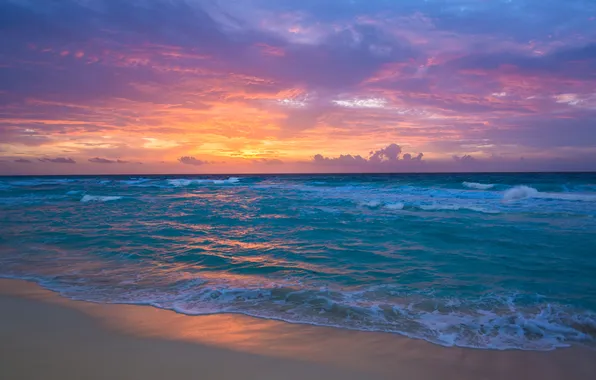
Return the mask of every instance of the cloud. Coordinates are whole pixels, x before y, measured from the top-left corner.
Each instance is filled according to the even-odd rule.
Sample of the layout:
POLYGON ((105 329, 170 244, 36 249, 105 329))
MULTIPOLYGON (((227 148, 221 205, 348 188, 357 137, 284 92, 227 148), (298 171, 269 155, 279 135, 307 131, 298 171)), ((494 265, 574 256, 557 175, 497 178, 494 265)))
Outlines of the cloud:
POLYGON ((593 68, 596 64, 596 44, 590 44, 578 47, 567 47, 550 52, 544 55, 530 55, 519 52, 503 52, 472 54, 468 54, 464 57, 458 58, 446 63, 446 66, 452 68, 459 70, 484 70, 488 71, 501 70, 510 71, 514 69, 526 74, 557 75, 563 77, 582 79, 587 80, 596 78, 596 72, 593 68))
POLYGON ((326 157, 319 153, 313 157, 313 163, 319 165, 355 166, 372 169, 388 169, 393 167, 397 167, 405 165, 411 165, 422 161, 423 156, 422 152, 415 156, 411 154, 407 153, 401 157, 402 149, 399 145, 392 143, 386 147, 375 151, 371 151, 369 157, 365 158, 360 155, 343 154, 337 157, 326 157))
POLYGON ((471 155, 466 154, 466 155, 461 156, 455 155, 452 157, 455 162, 465 165, 473 165, 479 162, 471 155))
POLYGON ((285 163, 282 160, 273 158, 260 158, 258 159, 253 160, 253 163, 257 164, 274 165, 280 165, 285 163))
MULTIPOLYGON (((586 161, 596 143, 596 95, 594 88, 596 57, 596 21, 590 19, 594 9, 592 0, 483 2, 467 0, 435 1, 406 0, 334 1, 257 0, 240 2, 201 0, 72 0, 50 1, 0 0, 0 152, 11 161, 17 157, 84 156, 90 170, 128 171, 123 161, 104 157, 126 157, 131 162, 162 162, 199 148, 211 162, 184 156, 178 162, 190 165, 222 164, 230 152, 265 152, 263 156, 285 157, 284 170, 294 170, 292 163, 307 161, 312 154, 331 148, 338 154, 317 155, 312 163, 352 167, 356 170, 389 170, 424 163, 426 170, 439 160, 461 168, 451 157, 455 152, 472 153, 481 166, 494 151, 517 157, 527 155, 529 164, 559 157, 586 161), (371 147, 398 137, 402 147, 395 144, 364 154, 371 147), (427 155, 402 152, 407 145, 409 151, 424 151, 427 155)), ((277 165, 276 160, 266 161, 246 159, 228 162, 225 171, 245 170, 244 164, 277 165)), ((86 166, 51 166, 55 173, 79 170, 86 166)), ((15 165, 15 171, 43 170, 42 165, 15 165)), ((144 170, 171 170, 155 168, 145 165, 144 170)))
POLYGON ((91 158, 87 160, 92 163, 107 164, 115 164, 113 163, 120 164, 127 164, 131 162, 118 159, 116 160, 112 160, 104 158, 96 157, 95 158, 91 158))
POLYGON ((402 150, 400 146, 396 144, 391 144, 385 148, 379 150, 375 152, 371 152, 371 157, 370 155, 369 161, 373 163, 389 162, 393 162, 399 160, 402 150))
POLYGON ((554 115, 539 115, 513 119, 509 121, 510 126, 505 126, 498 128, 487 128, 484 132, 484 137, 501 144, 519 144, 529 148, 540 148, 545 150, 556 147, 596 147, 596 130, 594 126, 596 122, 596 108, 591 110, 573 110, 565 112, 559 112, 554 115))
POLYGON ((76 164, 76 162, 74 159, 66 157, 58 157, 56 158, 42 158, 38 159, 39 161, 44 162, 54 163, 65 164, 76 164))
POLYGON ((313 162, 316 164, 320 164, 327 165, 331 164, 348 165, 363 165, 369 162, 364 158, 359 155, 353 156, 349 154, 345 155, 341 155, 334 158, 326 157, 320 154, 318 154, 313 157, 313 162))
POLYGON ((178 157, 178 161, 183 164, 190 165, 198 166, 205 165, 211 163, 208 161, 201 160, 194 158, 196 157, 188 156, 184 156, 179 158, 178 157))
POLYGON ((31 161, 30 160, 21 158, 22 159, 17 159, 13 161, 16 163, 26 163, 28 164, 33 162, 31 161))

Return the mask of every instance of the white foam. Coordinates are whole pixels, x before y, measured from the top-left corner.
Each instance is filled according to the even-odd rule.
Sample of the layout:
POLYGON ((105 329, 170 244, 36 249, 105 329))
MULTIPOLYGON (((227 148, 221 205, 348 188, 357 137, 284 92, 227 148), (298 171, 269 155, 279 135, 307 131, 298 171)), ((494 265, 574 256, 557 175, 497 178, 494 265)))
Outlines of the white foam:
POLYGON ((500 213, 499 211, 486 209, 481 207, 465 205, 441 204, 432 204, 430 205, 422 205, 418 206, 421 210, 430 211, 453 211, 466 210, 490 214, 495 214, 500 213))
POLYGON ((523 186, 517 186, 512 188, 505 191, 503 196, 503 200, 508 201, 512 201, 532 197, 538 194, 538 191, 534 188, 522 185, 523 186))
POLYGON ((391 210, 400 210, 404 209, 405 206, 404 203, 399 202, 397 203, 390 203, 385 205, 384 207, 391 210))
POLYGON ((122 199, 122 197, 120 196, 101 196, 85 195, 81 200, 81 202, 102 202, 113 201, 122 199))
MULTIPOLYGON (((407 291, 394 293, 391 287, 375 286, 354 291, 339 290, 326 286, 309 287, 303 282, 287 282, 277 279, 269 281, 259 277, 223 277, 219 274, 203 278, 194 278, 182 273, 144 273, 135 266, 125 276, 119 267, 111 279, 120 285, 115 288, 105 283, 105 274, 99 275, 100 283, 83 285, 61 284, 53 279, 45 282, 42 277, 30 276, 15 277, 39 282, 43 286, 70 298, 97 302, 141 304, 192 315, 235 313, 290 322, 371 331, 390 332, 425 340, 441 345, 489 349, 551 350, 569 345, 574 342, 593 342, 596 338, 592 332, 596 324, 596 313, 554 303, 530 302, 524 295, 490 295, 478 298, 434 298, 425 291, 419 293, 407 291), (138 286, 152 283, 153 277, 170 284, 163 289, 160 285, 142 289, 138 286), (397 298, 386 298, 389 293, 397 298)), ((6 275, 0 272, 0 277, 10 277, 6 275)), ((57 269, 64 266, 55 264, 57 269)))
POLYGON ((376 200, 370 200, 372 201, 362 202, 361 205, 362 206, 370 208, 376 208, 380 207, 382 203, 380 201, 376 200))
POLYGON ((596 202, 596 194, 562 193, 547 193, 537 192, 539 193, 533 196, 536 198, 562 200, 577 201, 596 202))
POLYGON ((562 193, 540 192, 534 188, 522 185, 514 187, 505 191, 503 197, 503 201, 513 201, 528 198, 548 199, 557 200, 580 201, 586 201, 591 202, 596 201, 596 194, 576 193, 562 193))
POLYGON ((240 182, 240 178, 236 177, 231 177, 225 180, 206 180, 208 181, 207 183, 212 182, 210 183, 217 184, 232 184, 240 182))
POLYGON ((129 185, 139 185, 147 182, 152 180, 146 178, 138 178, 140 179, 135 179, 125 180, 121 181, 121 183, 129 185))
POLYGON ((173 179, 167 180, 168 183, 176 187, 185 187, 193 185, 210 184, 221 185, 230 184, 234 184, 240 182, 240 178, 236 177, 230 177, 224 180, 204 179, 173 179))
POLYGON ((171 179, 167 181, 170 185, 172 185, 176 187, 185 187, 190 185, 194 182, 193 181, 186 179, 171 179))
POLYGON ((469 188, 481 190, 485 190, 493 188, 496 185, 492 184, 486 184, 471 182, 463 182, 462 185, 469 188))

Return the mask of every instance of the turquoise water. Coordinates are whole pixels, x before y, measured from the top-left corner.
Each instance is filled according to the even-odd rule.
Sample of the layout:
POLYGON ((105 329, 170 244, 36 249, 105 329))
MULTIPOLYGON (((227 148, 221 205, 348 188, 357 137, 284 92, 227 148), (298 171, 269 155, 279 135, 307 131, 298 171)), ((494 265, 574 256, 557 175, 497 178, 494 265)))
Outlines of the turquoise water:
POLYGON ((97 302, 144 304, 188 314, 237 313, 292 322, 396 333, 443 345, 495 349, 548 350, 576 343, 591 345, 596 338, 596 174, 485 174, 321 175, 218 177, 153 176, 149 177, 0 177, 0 276, 32 280, 67 297, 97 302))

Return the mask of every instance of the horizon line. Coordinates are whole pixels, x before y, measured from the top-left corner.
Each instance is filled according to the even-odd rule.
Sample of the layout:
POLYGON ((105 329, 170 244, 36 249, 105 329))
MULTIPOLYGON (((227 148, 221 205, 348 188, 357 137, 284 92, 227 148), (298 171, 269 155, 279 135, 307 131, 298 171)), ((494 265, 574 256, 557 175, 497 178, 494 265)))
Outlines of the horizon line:
POLYGON ((568 170, 566 171, 480 171, 476 172, 468 171, 423 172, 323 172, 313 173, 303 172, 289 173, 291 172, 273 173, 149 173, 140 173, 112 174, 108 173, 90 174, 0 174, 0 178, 19 177, 86 177, 109 176, 117 177, 118 176, 143 176, 147 177, 152 176, 225 176, 232 177, 236 176, 240 177, 255 176, 281 176, 304 175, 317 175, 321 176, 330 175, 338 176, 359 175, 433 175, 462 174, 557 174, 596 174, 596 170, 591 171, 577 170, 568 170))

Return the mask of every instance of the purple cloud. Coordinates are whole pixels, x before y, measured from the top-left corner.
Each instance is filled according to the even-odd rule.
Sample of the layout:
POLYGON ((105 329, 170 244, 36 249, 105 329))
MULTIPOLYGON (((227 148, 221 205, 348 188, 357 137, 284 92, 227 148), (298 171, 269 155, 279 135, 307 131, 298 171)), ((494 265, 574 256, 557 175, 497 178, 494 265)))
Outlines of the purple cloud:
POLYGON ((318 154, 313 157, 313 161, 315 164, 326 165, 364 165, 368 163, 366 159, 359 155, 353 156, 349 154, 345 155, 341 155, 334 158, 326 157, 320 154, 318 154))
MULTIPOLYGON (((592 0, 503 2, 469 1, 370 0, 365 2, 269 0, 241 2, 171 0, 138 1, 122 0, 0 1, 0 153, 28 156, 38 146, 38 155, 89 157, 92 164, 123 164, 127 162, 102 157, 132 157, 136 160, 161 162, 176 151, 192 151, 199 140, 217 147, 210 154, 251 149, 263 152, 265 140, 276 139, 274 150, 288 162, 307 158, 293 156, 306 150, 304 144, 321 147, 341 138, 348 147, 359 141, 374 144, 398 137, 403 145, 430 155, 404 153, 396 143, 365 155, 315 156, 313 163, 384 170, 424 161, 427 169, 437 160, 459 167, 472 161, 461 154, 473 151, 475 163, 471 168, 484 165, 518 165, 517 157, 524 155, 529 158, 524 165, 541 168, 565 161, 566 167, 588 162, 596 152, 596 95, 593 84, 596 79, 596 25, 592 0), (145 136, 170 139, 166 144, 182 142, 177 148, 149 150, 142 141, 145 136), (502 154, 511 161, 488 160, 492 154, 502 154), (457 163, 449 157, 459 154, 457 163)), ((209 162, 191 157, 181 157, 178 162, 194 166, 219 163, 221 157, 209 162)), ((41 158, 45 162, 74 163, 73 158, 41 158)), ((257 160, 253 163, 275 165, 277 159, 257 160)), ((117 165, 99 168, 118 171, 117 165)), ((23 164, 17 170, 30 170, 23 164)))
POLYGON ((91 158, 87 160, 92 163, 107 164, 126 164, 131 162, 118 159, 116 160, 112 160, 104 158, 96 157, 95 158, 91 158))
POLYGON ((39 161, 44 162, 54 163, 65 164, 76 164, 76 162, 74 159, 66 157, 58 157, 56 158, 42 158, 38 159, 39 161))
POLYGON ((26 163, 28 164, 33 162, 31 161, 30 160, 21 158, 22 159, 18 159, 14 160, 14 162, 19 163, 26 163))
POLYGON ((391 144, 385 148, 379 150, 375 152, 371 152, 371 157, 370 155, 369 161, 373 163, 390 162, 399 160, 402 150, 400 146, 396 144, 391 144))
POLYGON ((407 153, 401 156, 402 148, 398 145, 394 143, 384 148, 375 151, 371 151, 369 157, 365 158, 360 155, 354 155, 348 154, 335 157, 326 157, 319 153, 313 157, 313 163, 319 165, 355 166, 371 169, 385 170, 405 165, 412 165, 416 163, 422 162, 423 154, 421 153, 415 156, 411 154, 407 153))
POLYGON ((453 157, 452 157, 454 161, 465 165, 471 165, 477 163, 477 160, 471 155, 466 155, 468 154, 461 156, 454 155, 453 157))
POLYGON ((596 70, 592 69, 596 66, 596 44, 589 44, 578 47, 566 47, 544 55, 530 55, 521 53, 507 52, 502 52, 478 54, 470 54, 464 57, 456 59, 446 63, 447 67, 459 70, 471 69, 490 70, 498 70, 505 66, 513 67, 525 73, 558 75, 564 77, 583 79, 587 80, 596 78, 596 70))

